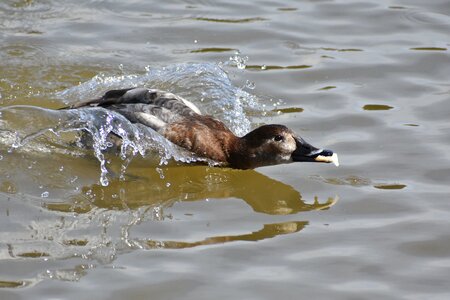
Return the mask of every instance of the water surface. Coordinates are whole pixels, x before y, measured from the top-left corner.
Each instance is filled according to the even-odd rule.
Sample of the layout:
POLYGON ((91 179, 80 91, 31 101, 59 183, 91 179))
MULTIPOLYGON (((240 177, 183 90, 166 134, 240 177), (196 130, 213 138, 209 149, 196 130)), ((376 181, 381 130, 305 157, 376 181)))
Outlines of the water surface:
POLYGON ((0 299, 124 299, 205 299, 216 298, 275 299, 449 299, 450 249, 449 219, 450 141, 448 117, 450 113, 450 1, 425 1, 225 1, 102 1, 6 0, 0 4, 0 222, 0 299), (100 109, 74 112, 53 110, 75 102, 99 96, 107 89, 134 86, 158 88, 177 93, 224 121, 239 136, 262 123, 284 123, 315 145, 332 149, 340 154, 341 167, 303 163, 268 167, 245 171, 218 168, 172 145, 152 131, 137 128, 119 116, 100 109), (106 135, 113 130, 126 140, 119 153, 111 153, 106 135), (93 149, 81 148, 79 136, 83 133, 93 137, 93 149))

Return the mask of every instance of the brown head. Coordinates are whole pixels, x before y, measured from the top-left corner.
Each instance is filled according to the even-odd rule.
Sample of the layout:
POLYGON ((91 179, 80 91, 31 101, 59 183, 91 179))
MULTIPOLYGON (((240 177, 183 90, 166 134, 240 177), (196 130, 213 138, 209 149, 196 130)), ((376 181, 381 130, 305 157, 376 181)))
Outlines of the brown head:
POLYGON ((235 153, 230 154, 230 164, 232 167, 245 169, 254 168, 262 166, 304 161, 309 162, 332 162, 337 166, 339 165, 337 155, 333 151, 324 149, 319 149, 311 145, 304 140, 287 127, 282 125, 264 125, 252 131, 240 139, 240 146, 235 153))

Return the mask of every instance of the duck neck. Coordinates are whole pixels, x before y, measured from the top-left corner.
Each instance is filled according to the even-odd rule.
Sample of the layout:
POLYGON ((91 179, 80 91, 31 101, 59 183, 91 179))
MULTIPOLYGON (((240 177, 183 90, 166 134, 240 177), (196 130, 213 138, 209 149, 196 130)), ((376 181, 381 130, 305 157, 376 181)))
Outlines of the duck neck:
POLYGON ((231 144, 229 148, 227 161, 228 161, 230 167, 241 169, 252 169, 260 166, 257 153, 250 147, 248 142, 245 137, 237 137, 231 144))

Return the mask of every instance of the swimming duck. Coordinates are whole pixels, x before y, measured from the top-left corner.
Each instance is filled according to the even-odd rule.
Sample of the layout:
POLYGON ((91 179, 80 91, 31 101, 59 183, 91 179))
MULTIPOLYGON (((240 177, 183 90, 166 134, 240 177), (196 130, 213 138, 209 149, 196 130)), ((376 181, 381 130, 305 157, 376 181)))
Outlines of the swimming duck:
POLYGON ((77 103, 65 109, 76 109, 86 107, 102 107, 120 114, 133 123, 137 123, 152 128, 173 143, 190 151, 201 157, 209 158, 225 166, 240 169, 251 169, 263 166, 302 161, 334 163, 338 167, 338 159, 337 154, 330 150, 319 149, 311 145, 291 130, 285 126, 274 124, 261 126, 242 137, 238 137, 226 127, 224 123, 210 116, 202 114, 198 107, 187 100, 174 94, 156 89, 138 88, 130 88, 108 91, 100 98, 77 103))

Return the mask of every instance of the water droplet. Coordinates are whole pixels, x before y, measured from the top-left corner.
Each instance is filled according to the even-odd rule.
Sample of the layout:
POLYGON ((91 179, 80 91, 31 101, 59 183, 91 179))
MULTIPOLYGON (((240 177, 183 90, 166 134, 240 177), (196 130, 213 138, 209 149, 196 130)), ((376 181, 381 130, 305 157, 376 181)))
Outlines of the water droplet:
POLYGON ((156 168, 156 170, 160 177, 160 179, 164 179, 165 177, 164 178, 164 173, 162 169, 160 168, 156 168))
POLYGON ((101 174, 100 178, 100 182, 102 186, 107 186, 109 185, 109 181, 107 177, 106 178, 106 174, 101 174))
POLYGON ((243 57, 237 54, 233 56, 229 58, 229 60, 234 63, 235 63, 238 69, 242 69, 241 70, 246 68, 246 62, 248 61, 248 57, 243 57))
POLYGON ((246 88, 254 90, 252 89, 255 89, 255 85, 256 87, 255 83, 249 80, 247 80, 245 86, 246 88))

